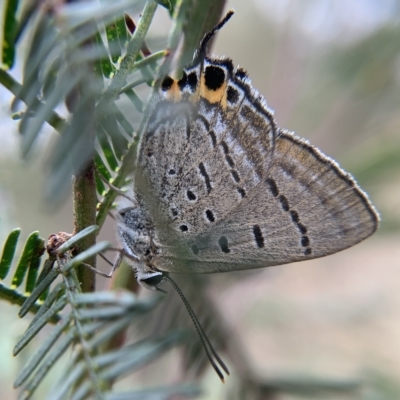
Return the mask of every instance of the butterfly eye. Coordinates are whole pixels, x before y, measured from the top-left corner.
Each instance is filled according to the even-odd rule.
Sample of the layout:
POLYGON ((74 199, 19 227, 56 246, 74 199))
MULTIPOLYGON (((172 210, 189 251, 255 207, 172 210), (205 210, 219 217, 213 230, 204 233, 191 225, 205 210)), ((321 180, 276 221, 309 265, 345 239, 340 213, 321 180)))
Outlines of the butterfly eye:
POLYGON ((136 209, 133 207, 128 207, 118 210, 118 213, 121 214, 119 215, 123 217, 129 212, 131 212, 129 211, 136 209))
POLYGON ((164 275, 160 273, 159 275, 155 275, 145 279, 141 279, 140 282, 142 282, 148 285, 148 286, 152 286, 155 287, 160 284, 164 277, 164 275))

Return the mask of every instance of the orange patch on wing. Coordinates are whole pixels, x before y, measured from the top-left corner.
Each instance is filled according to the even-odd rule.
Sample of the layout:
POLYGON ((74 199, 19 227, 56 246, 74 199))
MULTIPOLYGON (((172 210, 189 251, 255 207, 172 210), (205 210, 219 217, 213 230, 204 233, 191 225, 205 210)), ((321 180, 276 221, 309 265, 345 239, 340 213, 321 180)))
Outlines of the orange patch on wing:
POLYGON ((176 80, 174 80, 171 86, 166 93, 167 97, 168 100, 174 102, 178 102, 181 100, 182 96, 181 91, 178 85, 178 81, 176 80))
POLYGON ((227 105, 227 83, 225 80, 221 87, 215 90, 211 89, 208 88, 205 83, 205 79, 204 74, 202 74, 201 79, 200 86, 199 84, 200 90, 200 96, 204 98, 212 104, 217 103, 221 105, 223 109, 226 109, 227 105))

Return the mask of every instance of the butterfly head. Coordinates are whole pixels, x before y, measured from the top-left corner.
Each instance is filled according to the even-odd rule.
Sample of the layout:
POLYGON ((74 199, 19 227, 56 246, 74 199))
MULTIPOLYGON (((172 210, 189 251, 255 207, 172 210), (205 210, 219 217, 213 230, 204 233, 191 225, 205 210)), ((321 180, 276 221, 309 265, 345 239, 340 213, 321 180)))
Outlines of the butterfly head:
POLYGON ((158 291, 160 291, 165 292, 158 287, 163 281, 164 281, 167 274, 167 273, 159 271, 149 272, 141 271, 143 270, 139 269, 138 268, 136 278, 139 284, 143 287, 149 290, 158 291))

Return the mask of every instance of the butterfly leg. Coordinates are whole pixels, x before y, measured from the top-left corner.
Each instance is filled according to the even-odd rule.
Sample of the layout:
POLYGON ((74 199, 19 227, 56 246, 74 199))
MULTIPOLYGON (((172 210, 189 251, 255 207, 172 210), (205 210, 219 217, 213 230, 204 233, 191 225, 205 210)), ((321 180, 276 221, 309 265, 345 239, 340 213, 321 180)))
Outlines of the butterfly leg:
POLYGON ((99 275, 107 278, 111 278, 120 265, 121 265, 123 257, 123 251, 119 250, 118 249, 118 254, 116 260, 112 264, 104 255, 100 254, 100 255, 105 261, 111 265, 112 265, 112 269, 111 270, 108 274, 101 271, 95 268, 88 264, 84 263, 81 264, 84 265, 84 266, 99 275))

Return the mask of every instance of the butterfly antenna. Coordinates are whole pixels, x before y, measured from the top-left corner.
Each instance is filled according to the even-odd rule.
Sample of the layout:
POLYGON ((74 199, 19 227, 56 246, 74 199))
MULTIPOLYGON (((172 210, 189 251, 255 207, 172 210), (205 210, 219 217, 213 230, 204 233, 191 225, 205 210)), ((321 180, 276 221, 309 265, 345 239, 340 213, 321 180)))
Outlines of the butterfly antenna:
POLYGON ((218 30, 220 30, 229 20, 233 15, 235 11, 231 10, 230 10, 220 22, 209 32, 205 35, 200 44, 199 52, 203 54, 206 54, 207 47, 210 41, 218 30))
POLYGON ((210 363, 223 383, 224 383, 224 376, 216 363, 212 357, 212 354, 216 360, 223 370, 229 375, 229 371, 225 364, 215 351, 194 312, 186 298, 181 290, 174 280, 167 275, 164 277, 169 281, 176 291, 181 298, 191 318, 201 342, 210 363))

